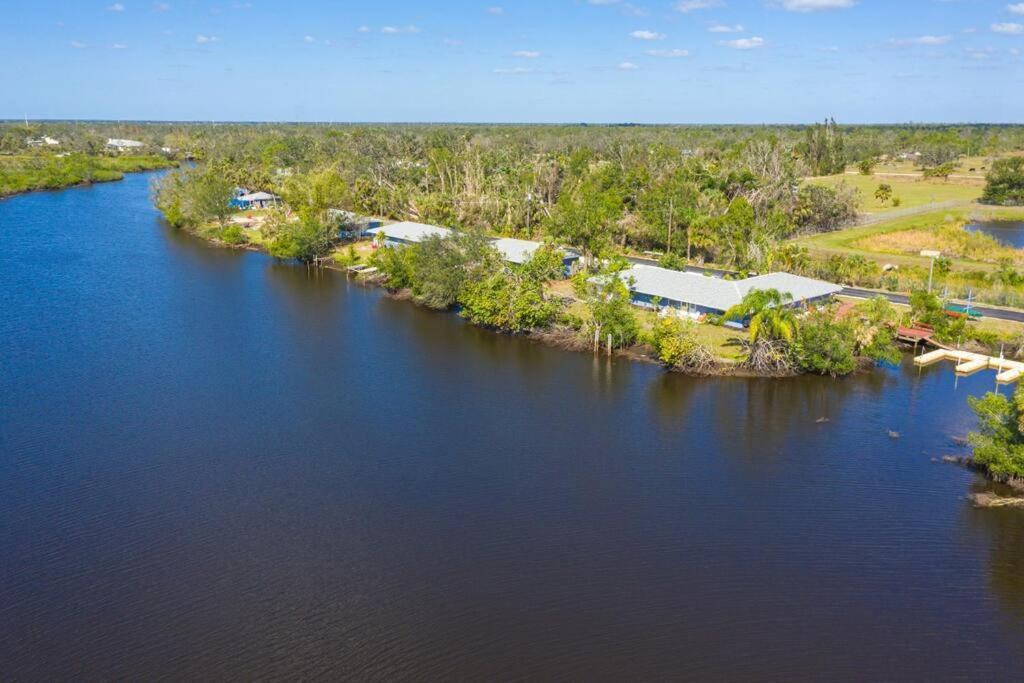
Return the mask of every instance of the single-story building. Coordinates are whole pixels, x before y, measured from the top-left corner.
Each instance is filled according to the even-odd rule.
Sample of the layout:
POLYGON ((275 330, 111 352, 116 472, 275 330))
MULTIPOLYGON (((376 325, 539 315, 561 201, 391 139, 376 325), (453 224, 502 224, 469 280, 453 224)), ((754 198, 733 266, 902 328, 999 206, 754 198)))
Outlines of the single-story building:
POLYGON ((705 314, 720 315, 733 306, 740 303, 746 294, 753 290, 775 289, 792 297, 792 306, 809 306, 826 302, 843 289, 839 285, 787 273, 778 272, 732 281, 697 273, 677 271, 654 266, 639 264, 621 272, 620 276, 630 288, 633 304, 648 308, 656 307, 663 312, 674 312, 679 316, 696 317, 705 314))
POLYGON ((351 211, 340 209, 331 208, 327 210, 328 220, 338 226, 338 237, 346 239, 370 234, 368 231, 382 226, 382 221, 372 217, 361 215, 351 211))
POLYGON ((384 245, 389 247, 402 246, 421 242, 429 237, 436 236, 444 238, 450 236, 453 231, 443 227, 407 221, 403 221, 367 230, 368 234, 375 238, 379 235, 383 235, 384 245))
POLYGON ((139 141, 127 139, 119 139, 111 138, 106 141, 106 146, 117 151, 123 151, 140 148, 144 146, 144 143, 139 141))
POLYGON ((56 146, 60 145, 60 140, 44 135, 38 138, 27 138, 26 143, 29 147, 33 147, 56 146))
MULTIPOLYGON (((492 244, 497 250, 505 261, 515 264, 523 264, 543 245, 541 242, 511 238, 498 238, 493 240, 492 244)), ((580 255, 572 250, 562 249, 564 271, 566 276, 572 275, 575 271, 580 260, 580 255)))
POLYGON ((232 206, 241 209, 262 209, 277 205, 281 200, 275 195, 261 191, 244 194, 234 197, 230 202, 232 206))

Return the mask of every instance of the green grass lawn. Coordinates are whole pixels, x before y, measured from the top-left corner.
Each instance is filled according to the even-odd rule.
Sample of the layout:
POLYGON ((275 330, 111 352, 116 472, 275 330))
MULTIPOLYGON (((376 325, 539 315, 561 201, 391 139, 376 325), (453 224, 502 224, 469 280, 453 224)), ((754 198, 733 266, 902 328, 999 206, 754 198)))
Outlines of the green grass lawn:
POLYGON ((939 180, 896 177, 866 176, 858 175, 836 175, 806 179, 806 183, 835 187, 842 182, 857 189, 860 193, 859 210, 864 213, 873 214, 892 210, 898 208, 911 208, 934 203, 952 201, 972 202, 981 197, 983 185, 973 181, 953 180, 945 181, 939 180), (883 204, 876 199, 875 192, 881 183, 889 184, 893 190, 893 195, 901 199, 900 207, 894 207, 890 201, 883 204))

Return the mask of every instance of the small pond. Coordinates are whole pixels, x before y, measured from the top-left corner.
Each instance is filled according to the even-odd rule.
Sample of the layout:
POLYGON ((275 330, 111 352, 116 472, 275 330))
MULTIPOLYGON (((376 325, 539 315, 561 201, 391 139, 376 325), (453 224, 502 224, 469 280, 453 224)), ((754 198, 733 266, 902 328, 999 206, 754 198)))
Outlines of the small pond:
POLYGON ((975 221, 965 226, 968 231, 985 233, 995 238, 1006 245, 1016 248, 1024 248, 1024 222, 1018 221, 975 221))

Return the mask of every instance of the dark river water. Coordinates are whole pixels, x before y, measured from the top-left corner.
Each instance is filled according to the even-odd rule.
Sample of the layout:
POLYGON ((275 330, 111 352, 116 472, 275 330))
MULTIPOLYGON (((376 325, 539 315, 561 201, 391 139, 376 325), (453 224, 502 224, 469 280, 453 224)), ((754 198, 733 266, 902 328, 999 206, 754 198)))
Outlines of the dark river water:
POLYGON ((259 254, 215 249, 163 226, 149 203, 146 178, 0 201, 0 680, 277 678, 460 679, 1019 680, 1024 666, 1024 511, 971 509, 964 496, 981 483, 972 474, 932 460, 959 451, 951 440, 972 427, 966 396, 992 389, 992 372, 955 382, 949 365, 919 372, 910 365, 843 380, 690 379, 643 364, 592 358, 489 333, 347 282, 343 275, 278 264, 259 254))
POLYGON ((1012 221, 978 221, 967 224, 966 229, 972 232, 980 232, 991 236, 1003 243, 1017 249, 1024 248, 1024 222, 1012 221))

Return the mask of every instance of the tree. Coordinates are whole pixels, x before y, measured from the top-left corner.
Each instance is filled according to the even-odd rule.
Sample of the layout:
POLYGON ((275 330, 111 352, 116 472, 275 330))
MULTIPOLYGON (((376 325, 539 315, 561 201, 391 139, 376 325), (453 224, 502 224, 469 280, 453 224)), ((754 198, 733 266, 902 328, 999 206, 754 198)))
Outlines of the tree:
POLYGON ((986 184, 981 201, 987 203, 1014 206, 1024 205, 1024 157, 1016 156, 995 161, 986 177, 986 184))
POLYGON ((801 233, 812 233, 832 231, 852 222, 857 216, 857 207, 859 191, 843 182, 835 188, 810 183, 800 188, 793 214, 795 223, 801 233))
POLYGON ((575 276, 573 284, 578 297, 584 301, 590 314, 590 318, 584 328, 586 333, 592 333, 595 339, 603 345, 609 336, 614 347, 627 346, 635 341, 639 333, 639 325, 632 307, 630 291, 619 275, 629 265, 623 258, 614 260, 596 276, 588 277, 584 272, 575 276))
POLYGON ((590 171, 574 190, 561 194, 548 222, 548 231, 554 238, 566 241, 582 250, 587 267, 592 266, 596 255, 611 243, 616 223, 622 215, 623 193, 612 168, 608 167, 590 171))
POLYGON ((953 173, 955 169, 952 163, 944 163, 937 166, 926 168, 923 171, 923 177, 928 178, 940 178, 945 181, 948 180, 949 176, 953 173))
POLYGON ((880 183, 874 194, 875 198, 883 205, 891 199, 893 195, 893 189, 891 185, 887 183, 880 183))
POLYGON ((727 310, 723 316, 725 320, 746 321, 751 343, 766 340, 778 340, 790 343, 795 337, 797 326, 796 316, 792 308, 787 305, 793 301, 789 293, 784 294, 775 289, 760 290, 754 289, 747 293, 740 303, 727 310))
POLYGON ((969 434, 968 439, 973 448, 974 460, 976 464, 985 468, 994 479, 1004 481, 1024 479, 1024 387, 1018 386, 1011 399, 996 393, 988 393, 981 398, 969 397, 967 401, 978 419, 978 431, 969 434))
POLYGON ((745 295, 740 303, 727 310, 723 316, 723 320, 737 320, 746 321, 749 330, 747 365, 760 371, 789 372, 792 368, 792 356, 790 346, 797 334, 797 322, 795 312, 786 305, 792 301, 791 295, 781 293, 773 288, 766 290, 752 290, 745 295))
POLYGON ((561 274, 561 258, 554 249, 540 249, 521 267, 516 267, 496 261, 490 262, 494 269, 489 273, 467 280, 459 296, 460 314, 475 324, 515 333, 546 327, 550 325, 558 311, 558 306, 544 297, 544 284, 553 274, 561 274))
POLYGON ((861 175, 868 176, 872 175, 877 164, 877 159, 873 157, 867 157, 858 162, 858 169, 861 175))
POLYGON ((794 344, 794 349, 798 364, 805 371, 834 376, 850 374, 856 367, 854 336, 849 323, 836 321, 828 311, 819 311, 806 319, 800 326, 794 344))

